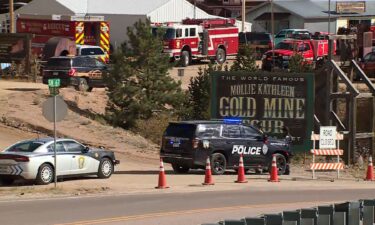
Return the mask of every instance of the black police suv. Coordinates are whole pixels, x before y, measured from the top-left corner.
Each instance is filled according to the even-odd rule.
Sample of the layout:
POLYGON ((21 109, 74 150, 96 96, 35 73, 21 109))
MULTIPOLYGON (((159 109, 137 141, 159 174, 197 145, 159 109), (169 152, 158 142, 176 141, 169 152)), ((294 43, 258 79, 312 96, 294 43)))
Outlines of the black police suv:
POLYGON ((278 139, 268 138, 262 131, 254 126, 245 125, 240 122, 228 120, 222 120, 218 121, 192 121, 170 122, 163 135, 160 155, 166 163, 170 163, 176 173, 187 173, 190 169, 205 168, 206 159, 209 155, 211 163, 211 170, 214 175, 221 175, 228 169, 238 169, 240 155, 243 154, 243 157, 245 170, 253 169, 257 172, 270 169, 272 162, 272 155, 275 154, 277 166, 280 174, 289 174, 289 165, 292 154, 290 142, 288 136, 284 140, 278 139))

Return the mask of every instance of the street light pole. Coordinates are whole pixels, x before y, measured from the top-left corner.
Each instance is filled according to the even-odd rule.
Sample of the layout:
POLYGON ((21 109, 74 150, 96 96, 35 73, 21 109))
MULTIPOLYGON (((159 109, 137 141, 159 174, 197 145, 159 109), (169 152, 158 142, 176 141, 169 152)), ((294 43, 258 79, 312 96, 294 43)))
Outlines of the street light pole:
POLYGON ((245 19, 246 15, 244 14, 246 14, 245 10, 246 12, 246 0, 242 0, 242 32, 245 32, 245 19))
POLYGON ((271 28, 272 44, 272 70, 274 70, 275 66, 275 60, 274 45, 275 41, 274 43, 274 13, 273 4, 273 0, 269 0, 271 1, 270 5, 271 3, 271 28))
POLYGON ((9 0, 9 14, 10 28, 9 32, 11 33, 15 33, 14 26, 14 7, 13 0, 9 0))

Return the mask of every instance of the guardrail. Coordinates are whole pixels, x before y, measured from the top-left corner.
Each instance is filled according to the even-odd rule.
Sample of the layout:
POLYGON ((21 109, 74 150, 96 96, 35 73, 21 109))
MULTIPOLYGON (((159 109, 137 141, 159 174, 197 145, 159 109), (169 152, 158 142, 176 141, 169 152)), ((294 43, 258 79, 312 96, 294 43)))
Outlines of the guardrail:
POLYGON ((375 199, 366 199, 357 201, 338 203, 330 205, 319 206, 312 208, 308 208, 291 211, 283 211, 282 213, 274 214, 267 214, 257 217, 246 217, 239 220, 225 220, 217 223, 203 224, 201 225, 374 225, 375 221, 375 199))

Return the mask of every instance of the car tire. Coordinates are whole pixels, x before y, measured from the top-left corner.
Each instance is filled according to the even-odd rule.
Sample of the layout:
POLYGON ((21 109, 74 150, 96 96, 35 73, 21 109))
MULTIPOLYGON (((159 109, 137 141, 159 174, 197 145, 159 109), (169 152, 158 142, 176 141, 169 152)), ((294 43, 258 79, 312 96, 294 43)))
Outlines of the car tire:
POLYGON ((188 173, 190 169, 189 167, 181 165, 176 163, 172 163, 172 167, 175 173, 182 174, 188 173))
POLYGON ((114 167, 112 161, 108 158, 102 158, 99 165, 98 172, 97 176, 102 179, 108 179, 112 174, 114 170, 114 167))
MULTIPOLYGON (((278 171, 278 175, 282 175, 286 173, 287 169, 287 161, 284 155, 277 153, 273 155, 277 156, 276 157, 276 163, 278 171)), ((268 171, 271 172, 272 170, 272 161, 271 159, 271 163, 270 163, 268 171)))
POLYGON ((92 87, 89 87, 88 83, 86 78, 79 78, 78 81, 78 85, 76 86, 76 90, 84 92, 91 91, 92 89, 92 87))
POLYGON ((224 155, 220 153, 215 153, 211 155, 211 170, 213 175, 221 175, 225 173, 227 163, 226 159, 224 155))
POLYGON ((4 186, 6 186, 10 185, 14 183, 14 179, 10 178, 1 178, 0 180, 0 184, 4 186))
POLYGON ((181 56, 180 63, 181 61, 181 66, 184 67, 188 67, 186 66, 190 65, 191 59, 190 60, 190 55, 189 51, 184 50, 183 52, 182 50, 181 56))
POLYGON ((39 185, 46 185, 52 182, 53 182, 54 178, 54 169, 50 164, 44 163, 39 168, 35 183, 39 185))
POLYGON ((216 52, 216 62, 219 64, 223 64, 226 60, 226 53, 224 49, 220 48, 218 48, 216 52))

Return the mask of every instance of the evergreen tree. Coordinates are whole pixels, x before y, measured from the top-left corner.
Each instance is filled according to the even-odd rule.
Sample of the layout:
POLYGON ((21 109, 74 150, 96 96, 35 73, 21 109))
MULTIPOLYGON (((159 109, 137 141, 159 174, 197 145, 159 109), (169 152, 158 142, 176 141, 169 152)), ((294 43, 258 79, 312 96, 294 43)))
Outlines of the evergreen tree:
POLYGON ((226 70, 228 67, 219 65, 215 66, 209 63, 208 67, 204 68, 199 67, 198 76, 190 78, 190 83, 188 89, 187 97, 183 105, 184 105, 183 109, 179 115, 184 119, 206 120, 210 119, 210 94, 211 90, 210 75, 212 72, 226 70))
POLYGON ((230 69, 232 71, 246 71, 253 72, 257 70, 256 61, 256 56, 253 49, 248 45, 240 45, 236 59, 230 69))
POLYGON ((168 71, 172 65, 169 62, 169 56, 162 53, 163 45, 160 33, 156 35, 151 32, 150 20, 144 22, 140 20, 127 29, 128 42, 124 42, 114 55, 114 64, 109 75, 105 76, 104 80, 107 84, 108 92, 107 118, 115 125, 127 128, 134 126, 137 119, 149 119, 154 111, 161 111, 173 109, 181 104, 183 97, 183 93, 180 87, 180 82, 176 82, 169 76, 168 71))
POLYGON ((297 53, 295 53, 290 57, 289 62, 289 72, 296 73, 307 72, 311 72, 313 69, 311 65, 306 63, 302 55, 297 53))

